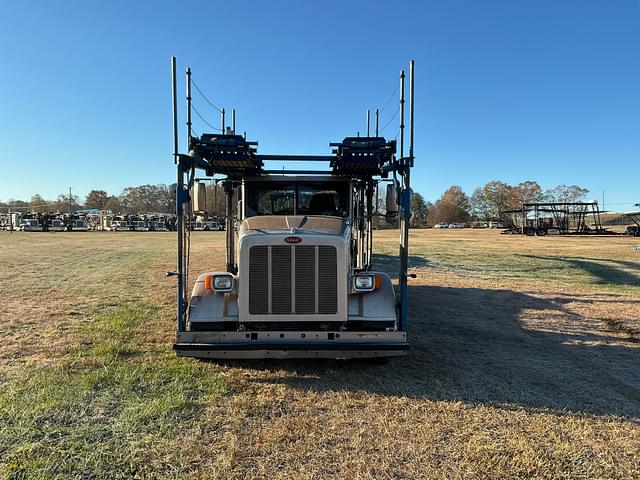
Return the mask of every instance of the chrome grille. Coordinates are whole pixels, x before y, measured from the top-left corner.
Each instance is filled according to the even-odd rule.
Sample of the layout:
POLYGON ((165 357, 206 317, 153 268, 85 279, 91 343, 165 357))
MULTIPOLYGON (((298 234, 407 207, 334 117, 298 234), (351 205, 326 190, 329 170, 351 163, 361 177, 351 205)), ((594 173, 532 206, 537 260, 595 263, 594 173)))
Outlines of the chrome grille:
POLYGON ((284 245, 251 247, 249 254, 249 315, 288 315, 337 314, 337 250, 334 246, 284 245))

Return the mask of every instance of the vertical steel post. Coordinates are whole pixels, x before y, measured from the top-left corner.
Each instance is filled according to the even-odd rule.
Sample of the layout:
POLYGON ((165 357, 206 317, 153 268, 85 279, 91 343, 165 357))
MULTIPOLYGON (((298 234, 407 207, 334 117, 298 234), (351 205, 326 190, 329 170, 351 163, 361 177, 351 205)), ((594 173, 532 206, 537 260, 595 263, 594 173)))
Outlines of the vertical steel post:
POLYGON ((225 110, 223 107, 221 110, 221 131, 224 136, 225 133, 225 110))
POLYGON ((401 69, 400 80, 400 158, 402 159, 404 156, 404 109, 405 99, 404 95, 405 85, 405 71, 401 69))
POLYGON ((231 181, 225 181, 223 184, 226 196, 226 217, 225 221, 226 225, 226 255, 227 271, 234 274, 237 274, 237 266, 235 262, 235 248, 234 244, 235 224, 233 217, 233 185, 231 181))
POLYGON ((187 103, 187 145, 188 151, 190 146, 192 133, 191 108, 192 99, 191 94, 191 69, 187 67, 186 74, 186 89, 187 99, 186 97, 187 103))
POLYGON ((367 137, 370 137, 370 110, 367 110, 367 137))
POLYGON ((373 202, 374 188, 373 181, 370 181, 367 185, 367 189, 366 193, 367 197, 366 202, 367 200, 367 258, 366 269, 370 271, 372 267, 373 247, 373 202))
MULTIPOLYGON (((401 157, 402 184, 401 201, 401 230, 400 253, 400 330, 407 331, 408 319, 408 301, 407 282, 409 234, 411 211, 410 169, 413 164, 414 134, 414 61, 410 61, 410 84, 409 88, 410 100, 410 135, 409 154, 408 158, 401 157)), ((401 75, 401 123, 404 124, 404 70, 401 75)), ((400 149, 403 150, 403 144, 400 149)))
POLYGON ((236 111, 234 108, 232 111, 232 130, 234 135, 235 135, 236 127, 236 111))
POLYGON ((379 109, 376 109, 375 116, 375 132, 377 138, 379 135, 379 109))
POLYGON ((410 135, 409 156, 411 160, 411 166, 413 166, 413 162, 414 154, 413 150, 414 148, 414 67, 415 61, 411 59, 410 66, 410 104, 410 135))
POLYGON ((354 227, 357 233, 357 251, 355 267, 359 270, 365 269, 365 257, 366 253, 365 248, 365 217, 364 219, 365 206, 364 187, 361 182, 358 182, 355 187, 354 195, 355 199, 355 222, 354 227))
POLYGON ((184 221, 183 208, 184 186, 184 170, 179 157, 178 148, 178 130, 177 107, 177 87, 176 64, 176 58, 172 57, 171 61, 172 81, 172 102, 173 124, 173 132, 174 136, 173 149, 174 162, 177 166, 176 207, 176 225, 178 241, 177 258, 177 279, 178 283, 177 302, 177 331, 185 331, 184 276, 184 257, 183 253, 184 241, 184 221))
POLYGON ((178 152, 178 137, 177 114, 177 88, 176 65, 176 57, 172 57, 171 61, 172 77, 172 105, 173 127, 173 149, 174 163, 177 164, 179 163, 178 152))
POLYGON ((405 72, 403 68, 400 73, 400 84, 399 88, 400 102, 400 130, 399 134, 400 140, 400 153, 397 168, 401 175, 401 180, 403 184, 399 186, 400 219, 400 228, 399 251, 400 260, 399 277, 400 296, 399 321, 399 331, 405 331, 405 321, 406 319, 404 306, 402 302, 402 294, 406 288, 406 277, 403 269, 404 265, 403 259, 404 251, 403 247, 404 219, 402 209, 402 205, 404 181, 403 169, 404 145, 404 106, 405 100, 404 96, 405 88, 405 72))

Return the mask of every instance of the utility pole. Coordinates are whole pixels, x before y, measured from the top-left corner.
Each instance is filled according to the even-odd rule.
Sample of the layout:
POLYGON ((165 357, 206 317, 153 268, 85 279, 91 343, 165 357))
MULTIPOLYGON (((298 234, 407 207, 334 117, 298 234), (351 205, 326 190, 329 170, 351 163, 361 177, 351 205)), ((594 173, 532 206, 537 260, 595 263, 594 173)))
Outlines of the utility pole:
POLYGON ((73 188, 69 187, 69 213, 70 217, 72 213, 72 189, 73 188))

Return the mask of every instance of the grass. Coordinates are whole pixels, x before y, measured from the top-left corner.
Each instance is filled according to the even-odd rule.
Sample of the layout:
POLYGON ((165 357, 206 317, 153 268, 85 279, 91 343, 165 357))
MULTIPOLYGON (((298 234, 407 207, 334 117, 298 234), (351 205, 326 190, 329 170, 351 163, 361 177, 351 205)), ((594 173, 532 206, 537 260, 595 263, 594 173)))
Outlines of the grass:
POLYGON ((78 348, 55 365, 28 368, 9 382, 9 388, 0 394, 0 449, 5 477, 74 477, 79 476, 97 478, 162 475, 179 476, 190 470, 190 461, 178 440, 209 402, 225 394, 225 384, 219 376, 202 365, 179 361, 167 346, 146 352, 135 342, 134 330, 142 325, 154 311, 152 307, 141 305, 119 308, 96 317, 89 328, 84 327, 87 346, 78 348))
MULTIPOLYGON (((413 231, 410 263, 417 276, 410 286, 410 355, 381 366, 359 361, 270 361, 214 363, 176 358, 172 351, 175 281, 162 275, 174 265, 174 234, 119 233, 7 233, 0 234, 0 316, 0 478, 639 478, 640 474, 640 259, 633 238, 528 238, 485 231, 413 231)), ((194 272, 223 268, 224 234, 203 232, 193 235, 192 264, 194 272)), ((398 232, 380 231, 376 240, 377 262, 383 269, 394 267, 398 232)))

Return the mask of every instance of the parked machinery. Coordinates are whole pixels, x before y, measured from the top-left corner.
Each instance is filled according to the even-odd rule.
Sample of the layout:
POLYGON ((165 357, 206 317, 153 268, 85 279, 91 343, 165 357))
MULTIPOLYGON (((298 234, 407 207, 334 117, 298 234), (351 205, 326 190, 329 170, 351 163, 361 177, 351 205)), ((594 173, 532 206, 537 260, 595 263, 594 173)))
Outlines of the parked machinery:
POLYGON ((103 230, 112 231, 130 231, 135 227, 130 223, 128 215, 121 215, 119 214, 117 215, 103 217, 103 230))
POLYGON ((595 200, 590 202, 547 202, 523 203, 521 209, 501 211, 501 215, 510 218, 512 227, 505 233, 518 233, 530 236, 538 235, 543 236, 549 233, 564 234, 600 234, 609 233, 602 225, 600 208, 595 200))
POLYGON ((65 214, 50 214, 48 222, 48 231, 65 231, 66 227, 67 219, 65 214))
MULTIPOLYGON (((640 235, 640 211, 631 211, 626 213, 625 212, 625 217, 634 225, 629 225, 626 227, 625 234, 627 235, 639 237, 640 235)), ((640 204, 635 204, 636 207, 640 207, 640 204)))
MULTIPOLYGON (((21 215, 19 222, 17 225, 17 230, 22 231, 31 231, 29 232, 39 231, 39 232, 43 231, 43 226, 40 214, 33 212, 29 212, 21 215)), ((16 226, 14 222, 14 227, 16 226)))

